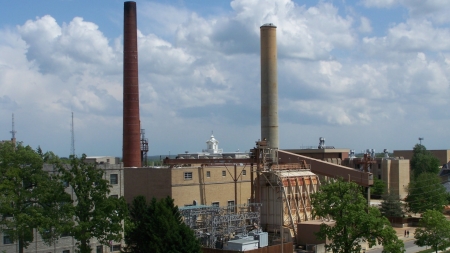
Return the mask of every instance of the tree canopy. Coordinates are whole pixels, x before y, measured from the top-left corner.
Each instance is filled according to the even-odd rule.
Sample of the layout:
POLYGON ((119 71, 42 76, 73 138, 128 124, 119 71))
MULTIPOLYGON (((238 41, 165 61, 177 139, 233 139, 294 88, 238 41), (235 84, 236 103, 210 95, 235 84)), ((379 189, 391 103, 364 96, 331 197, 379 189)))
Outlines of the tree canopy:
POLYGON ((12 241, 18 242, 19 253, 33 241, 33 229, 38 229, 46 243, 51 244, 59 235, 56 228, 70 221, 70 215, 66 212, 71 196, 65 193, 62 183, 58 179, 56 175, 43 170, 44 159, 38 152, 33 150, 30 146, 25 146, 20 143, 16 145, 6 142, 0 144, 0 230, 6 233, 12 241))
POLYGON ((127 225, 125 236, 125 241, 127 245, 127 250, 131 252, 140 253, 152 252, 157 253, 190 253, 201 252, 200 244, 191 229, 183 222, 178 210, 178 207, 174 205, 173 199, 169 197, 160 200, 152 199, 148 204, 144 196, 136 196, 130 207, 130 220, 126 223, 127 225))
POLYGON ((387 192, 389 193, 383 195, 381 205, 380 211, 382 215, 388 218, 395 217, 402 217, 404 214, 403 207, 398 194, 394 194, 390 192, 387 192))
POLYGON ((368 207, 367 202, 361 193, 359 186, 352 182, 346 182, 342 180, 336 180, 338 181, 322 184, 320 191, 311 195, 314 216, 323 217, 330 217, 335 221, 333 225, 322 224, 319 231, 316 235, 318 238, 323 240, 327 238, 333 242, 326 244, 326 249, 335 253, 339 252, 348 253, 361 252, 360 242, 368 242, 370 248, 377 243, 383 244, 384 252, 392 252, 390 253, 404 252, 404 245, 402 241, 398 239, 395 232, 386 218, 382 216, 379 210, 374 207, 368 207))
POLYGON ((417 178, 420 174, 424 173, 428 173, 437 174, 440 170, 441 165, 438 159, 434 156, 428 151, 427 151, 425 146, 420 144, 416 144, 413 149, 413 155, 411 161, 410 160, 411 170, 414 178, 417 178))
POLYGON ((450 247, 450 223, 441 212, 434 210, 427 210, 424 214, 419 224, 419 228, 416 229, 414 236, 416 240, 415 244, 419 246, 430 246, 436 253, 440 250, 444 250, 448 247, 450 247))
POLYGON ((433 173, 422 173, 415 179, 411 181, 408 187, 408 195, 406 198, 407 206, 410 211, 414 213, 422 213, 428 210, 435 210, 442 211, 444 206, 447 202, 448 193, 446 191, 445 187, 441 183, 441 181, 438 175, 433 173))
POLYGON ((60 164, 59 171, 61 177, 73 190, 75 196, 72 207, 71 212, 74 218, 75 223, 72 227, 67 227, 67 232, 77 240, 78 251, 82 253, 91 252, 90 239, 95 238, 101 243, 105 245, 109 245, 110 241, 119 241, 122 239, 123 225, 122 221, 127 214, 127 210, 126 203, 123 197, 109 196, 111 184, 103 178, 105 171, 99 168, 94 164, 85 163, 86 155, 83 154, 81 158, 72 156, 69 165, 60 164))
POLYGON ((372 196, 378 199, 380 198, 384 195, 386 186, 385 182, 377 178, 374 178, 374 182, 371 193, 372 196))

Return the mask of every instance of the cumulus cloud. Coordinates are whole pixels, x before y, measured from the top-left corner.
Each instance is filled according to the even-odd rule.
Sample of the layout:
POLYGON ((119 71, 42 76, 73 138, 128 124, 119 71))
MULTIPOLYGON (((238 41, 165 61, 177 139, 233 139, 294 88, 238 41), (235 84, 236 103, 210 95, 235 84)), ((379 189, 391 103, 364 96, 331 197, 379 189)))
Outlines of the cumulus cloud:
MULTIPOLYGON (((359 126, 373 133, 390 130, 385 126, 378 127, 381 122, 390 122, 397 127, 414 123, 415 128, 408 130, 411 135, 428 126, 423 123, 450 113, 444 108, 448 107, 450 62, 449 46, 450 30, 438 17, 447 7, 436 1, 416 3, 426 8, 419 13, 412 4, 399 0, 367 0, 360 2, 368 8, 407 8, 410 16, 385 28, 379 35, 371 33, 377 21, 354 10, 348 13, 330 1, 321 1, 314 5, 301 5, 289 0, 268 1, 235 0, 230 2, 231 11, 207 16, 186 8, 151 2, 142 4, 142 10, 138 9, 143 21, 138 24, 139 68, 141 123, 151 139, 155 155, 168 148, 168 137, 190 143, 174 144, 193 152, 202 148, 202 140, 212 131, 226 133, 228 138, 220 143, 234 142, 242 150, 259 138, 260 90, 259 27, 265 23, 274 23, 277 27, 279 100, 281 138, 290 147, 288 136, 294 132, 306 139, 310 136, 321 136, 320 132, 338 133, 350 129, 356 132, 359 126), (303 127, 308 128, 308 134, 299 131, 303 127)), ((0 116, 10 119, 11 111, 17 112, 18 119, 33 125, 38 133, 52 132, 57 138, 55 147, 60 147, 70 139, 70 111, 75 111, 75 123, 83 150, 95 152, 93 143, 103 141, 110 143, 110 153, 121 155, 122 77, 122 38, 108 38, 94 21, 86 20, 80 15, 63 24, 50 15, 35 18, 18 25, 16 30, 0 29, 0 116)), ((34 141, 39 145, 45 139, 44 134, 37 134, 34 141)), ((435 134, 446 132, 438 128, 435 134)), ((360 145, 356 142, 344 146, 360 145)))

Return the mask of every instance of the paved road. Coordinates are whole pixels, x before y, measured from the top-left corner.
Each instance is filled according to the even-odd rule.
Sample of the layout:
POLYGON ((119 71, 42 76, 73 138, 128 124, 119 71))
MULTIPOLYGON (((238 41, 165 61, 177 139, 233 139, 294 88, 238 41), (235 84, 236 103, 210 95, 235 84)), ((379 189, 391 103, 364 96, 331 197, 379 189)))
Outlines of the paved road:
MULTIPOLYGON (((427 248, 425 247, 419 247, 416 245, 415 245, 413 240, 408 240, 410 241, 404 241, 406 251, 404 252, 407 253, 413 253, 424 250, 427 248)), ((373 249, 365 252, 369 253, 380 253, 382 252, 382 248, 375 248, 377 249, 373 249)))

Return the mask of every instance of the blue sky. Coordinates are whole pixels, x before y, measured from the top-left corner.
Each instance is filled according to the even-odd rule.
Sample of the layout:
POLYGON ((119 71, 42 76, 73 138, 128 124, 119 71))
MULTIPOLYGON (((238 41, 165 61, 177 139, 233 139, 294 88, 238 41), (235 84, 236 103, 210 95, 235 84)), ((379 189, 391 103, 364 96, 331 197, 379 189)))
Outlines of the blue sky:
MULTIPOLYGON (((150 155, 202 151, 212 131, 224 151, 249 150, 260 136, 259 108, 260 104, 259 26, 265 23, 277 24, 280 148, 295 148, 318 145, 319 137, 325 137, 326 145, 357 150, 373 148, 380 152, 384 149, 411 149, 421 136, 428 149, 448 149, 449 133, 450 37, 450 2, 434 0, 414 0, 300 1, 278 0, 189 1, 174 0, 170 1, 137 1, 138 13, 141 122, 150 143, 150 155)), ((89 1, 49 0, 45 1, 0 1, 0 120, 0 139, 10 139, 11 116, 14 112, 17 139, 34 147, 40 146, 66 157, 70 151, 71 112, 74 112, 76 154, 120 156, 122 147, 122 65, 123 1, 89 1)))

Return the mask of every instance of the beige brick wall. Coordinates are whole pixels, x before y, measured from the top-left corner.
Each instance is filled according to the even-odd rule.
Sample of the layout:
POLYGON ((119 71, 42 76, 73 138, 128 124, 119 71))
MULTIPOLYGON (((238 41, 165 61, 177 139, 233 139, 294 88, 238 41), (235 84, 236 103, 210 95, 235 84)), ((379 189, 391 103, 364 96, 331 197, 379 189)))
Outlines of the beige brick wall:
MULTIPOLYGON (((219 202, 221 206, 226 206, 228 201, 234 201, 235 197, 234 170, 234 165, 229 166, 213 166, 201 168, 200 166, 184 167, 170 169, 168 168, 147 168, 125 169, 125 198, 129 204, 136 195, 144 195, 149 201, 152 197, 161 198, 170 196, 175 200, 175 204, 179 206, 191 205, 195 199, 198 204, 210 205, 214 202, 219 202), (225 171, 225 176, 222 175, 223 171, 225 171)), ((250 167, 237 166, 236 171, 236 176, 238 179, 236 183, 237 189, 237 204, 246 204, 250 194, 250 167)))

